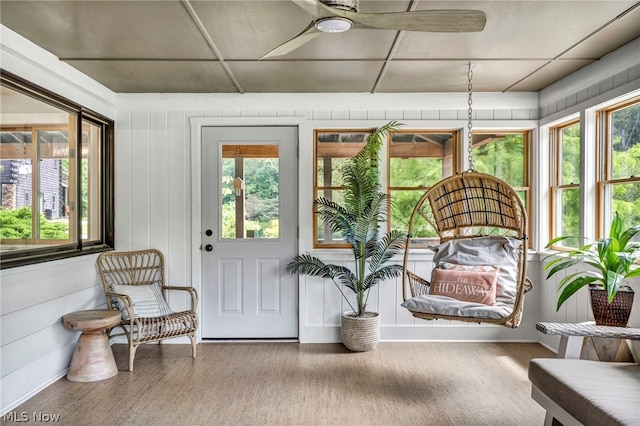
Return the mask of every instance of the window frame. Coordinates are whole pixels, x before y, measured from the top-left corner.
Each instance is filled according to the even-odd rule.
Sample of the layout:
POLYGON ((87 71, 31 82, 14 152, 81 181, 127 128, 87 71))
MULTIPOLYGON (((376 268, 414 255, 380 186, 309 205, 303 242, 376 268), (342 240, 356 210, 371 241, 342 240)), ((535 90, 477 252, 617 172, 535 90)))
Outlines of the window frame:
MULTIPOLYGON (((532 185, 533 181, 532 170, 532 151, 534 143, 534 133, 536 129, 528 128, 520 128, 506 129, 498 127, 496 128, 491 128, 476 129, 473 130, 473 137, 480 135, 500 135, 521 134, 523 137, 523 182, 524 186, 514 186, 511 182, 506 182, 517 192, 524 192, 526 195, 526 202, 523 201, 528 218, 532 218, 534 188, 532 185)), ((533 235, 533 221, 528 219, 528 235, 533 235)), ((473 158, 473 151, 474 145, 472 140, 471 147, 466 146, 470 151, 471 161, 476 162, 473 158)), ((528 244, 529 248, 533 247, 533 243, 532 238, 528 238, 528 244)), ((495 176, 502 180, 506 180, 500 176, 495 176)))
POLYGON ((608 209, 609 207, 606 198, 607 188, 631 183, 636 183, 640 184, 640 176, 636 176, 632 175, 624 178, 612 178, 612 163, 613 155, 612 150, 613 144, 611 140, 612 122, 611 118, 614 113, 629 107, 636 106, 640 107, 640 96, 635 96, 596 111, 596 142, 597 146, 596 167, 597 172, 596 175, 596 239, 608 235, 610 224, 605 218, 613 216, 613 212, 608 209))
MULTIPOLYGON (((106 251, 114 249, 114 136, 115 126, 114 121, 98 113, 84 107, 72 101, 0 68, 0 82, 2 86, 76 116, 75 137, 75 152, 79 154, 74 156, 75 165, 77 170, 81 170, 82 155, 80 155, 82 144, 82 129, 84 121, 101 128, 100 155, 100 207, 101 213, 99 238, 92 240, 83 240, 81 229, 82 215, 76 214, 74 240, 66 244, 53 245, 49 247, 28 248, 0 253, 0 269, 4 269, 46 262, 106 251)), ((77 172, 75 178, 74 185, 75 198, 78 203, 81 198, 81 173, 77 172)), ((72 237, 70 228, 70 241, 72 237)))
MULTIPOLYGON (((314 129, 313 182, 312 205, 314 205, 313 201, 318 198, 319 192, 325 190, 343 190, 345 186, 322 186, 318 185, 318 162, 319 158, 318 154, 319 134, 330 134, 334 133, 341 134, 348 134, 361 133, 366 136, 358 151, 366 144, 368 135, 373 134, 376 128, 343 128, 341 129, 314 129)), ((342 249, 351 247, 348 243, 333 243, 319 242, 318 233, 319 218, 313 207, 312 221, 313 235, 313 249, 324 249, 329 248, 334 249, 342 249)), ((349 157, 331 157, 334 158, 351 158, 349 157)))
MULTIPOLYGON (((561 165, 562 159, 562 132, 566 129, 577 125, 582 126, 580 117, 576 117, 553 126, 549 128, 549 145, 551 162, 549 172, 549 240, 561 236, 556 234, 560 232, 557 228, 556 218, 558 213, 557 209, 563 207, 560 200, 561 192, 567 189, 575 189, 580 190, 582 184, 581 181, 562 184, 562 169, 561 165)), ((571 247, 555 245, 551 249, 564 251, 571 250, 571 247)), ((579 149, 582 150, 582 142, 579 149)), ((582 209, 579 209, 579 216, 582 209)), ((583 176, 579 176, 580 181, 583 176)), ((580 235, 579 231, 576 236, 580 235)))
MULTIPOLYGON (((420 191, 422 196, 431 186, 423 185, 412 187, 392 186, 391 165, 392 158, 399 158, 391 156, 392 146, 392 142, 391 138, 396 134, 451 134, 452 138, 451 155, 451 175, 447 176, 442 176, 439 181, 460 172, 460 145, 463 137, 461 128, 450 128, 440 129, 436 128, 428 129, 423 128, 419 129, 405 129, 397 130, 387 136, 387 174, 386 178, 387 182, 387 194, 391 195, 393 191, 420 191)), ((392 226, 392 213, 388 211, 387 232, 391 232, 392 226)), ((437 238, 412 237, 413 240, 423 240, 426 242, 434 242, 438 240, 437 238)), ((389 209, 394 209, 392 204, 389 209)), ((419 157, 408 157, 411 158, 421 158, 419 157)))

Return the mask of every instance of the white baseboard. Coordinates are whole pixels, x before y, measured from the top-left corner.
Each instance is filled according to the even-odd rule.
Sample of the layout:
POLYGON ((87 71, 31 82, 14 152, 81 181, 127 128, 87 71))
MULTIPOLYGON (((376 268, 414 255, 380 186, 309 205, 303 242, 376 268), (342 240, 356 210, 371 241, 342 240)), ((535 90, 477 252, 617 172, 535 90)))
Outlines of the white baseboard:
POLYGON ((14 401, 7 407, 2 407, 2 412, 0 412, 0 417, 4 417, 8 413, 40 392, 55 382, 64 377, 65 377, 68 371, 68 368, 51 378, 47 381, 39 385, 38 387, 23 395, 18 399, 14 401))

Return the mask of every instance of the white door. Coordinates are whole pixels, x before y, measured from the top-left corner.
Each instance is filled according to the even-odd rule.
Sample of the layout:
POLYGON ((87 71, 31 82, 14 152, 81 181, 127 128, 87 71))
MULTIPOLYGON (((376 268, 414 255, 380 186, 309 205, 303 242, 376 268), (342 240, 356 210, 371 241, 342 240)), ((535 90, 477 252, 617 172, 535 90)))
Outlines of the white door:
POLYGON ((202 338, 298 338, 298 276, 287 274, 285 265, 297 254, 297 127, 202 127, 202 322, 202 338))

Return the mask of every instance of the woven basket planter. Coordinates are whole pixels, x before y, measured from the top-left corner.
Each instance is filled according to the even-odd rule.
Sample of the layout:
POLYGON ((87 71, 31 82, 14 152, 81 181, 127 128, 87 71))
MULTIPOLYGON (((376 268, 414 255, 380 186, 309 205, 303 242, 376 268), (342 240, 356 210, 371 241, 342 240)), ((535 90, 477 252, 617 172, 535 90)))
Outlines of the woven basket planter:
POLYGON ((633 304, 634 293, 633 289, 627 286, 619 288, 612 302, 608 304, 607 293, 602 287, 590 286, 590 290, 591 304, 596 324, 610 326, 626 327, 628 322, 633 304))
POLYGON ((380 336, 380 317, 379 313, 373 312, 365 312, 365 316, 357 316, 352 312, 344 312, 342 315, 342 321, 341 332, 343 344, 351 351, 362 352, 371 351, 377 346, 380 336))

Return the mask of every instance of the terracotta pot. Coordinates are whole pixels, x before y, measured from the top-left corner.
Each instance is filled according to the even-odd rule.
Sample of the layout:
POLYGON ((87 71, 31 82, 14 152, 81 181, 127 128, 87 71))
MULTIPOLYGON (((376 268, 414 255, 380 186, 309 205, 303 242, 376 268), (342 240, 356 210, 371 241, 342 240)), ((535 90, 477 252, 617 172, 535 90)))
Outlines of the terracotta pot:
POLYGON ((357 316, 352 312, 344 312, 342 315, 342 321, 341 332, 343 344, 350 350, 360 352, 369 351, 373 350, 377 346, 380 336, 380 317, 379 313, 373 312, 367 312, 362 316, 357 316))
POLYGON ((633 304, 634 290, 626 285, 619 288, 612 302, 608 304, 607 294, 603 287, 599 286, 590 286, 590 293, 592 310, 596 324, 610 326, 626 327, 628 322, 633 304))

